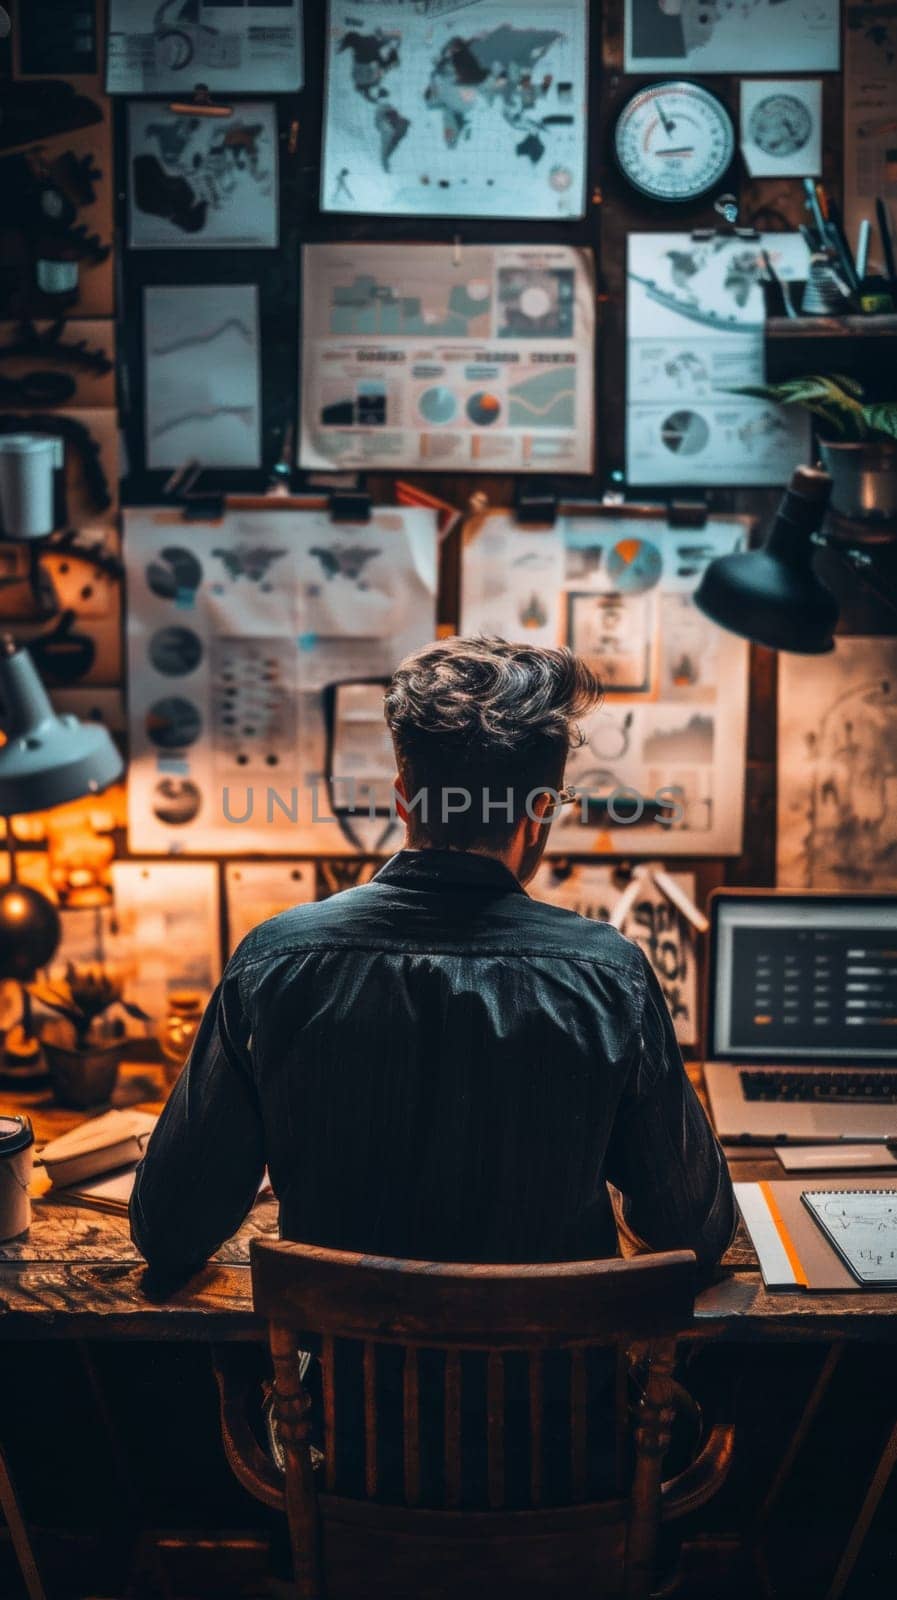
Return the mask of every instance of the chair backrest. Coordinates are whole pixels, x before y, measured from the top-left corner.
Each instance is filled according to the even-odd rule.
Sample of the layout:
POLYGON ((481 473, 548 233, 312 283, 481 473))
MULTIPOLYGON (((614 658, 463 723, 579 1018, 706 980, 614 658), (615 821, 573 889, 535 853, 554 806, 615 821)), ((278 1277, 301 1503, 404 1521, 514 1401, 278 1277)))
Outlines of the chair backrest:
MULTIPOLYGON (((588 1511, 587 1363, 590 1351, 603 1347, 641 1356, 642 1389, 632 1437, 634 1467, 625 1493, 612 1506, 624 1534, 614 1547, 626 1559, 628 1594, 647 1594, 659 1513, 661 1466, 672 1419, 670 1391, 676 1338, 693 1318, 695 1259, 691 1252, 559 1264, 480 1265, 399 1260, 254 1239, 251 1246, 254 1307, 267 1320, 275 1375, 275 1405, 286 1461, 286 1499, 296 1566, 297 1591, 304 1599, 347 1592, 335 1570, 325 1526, 347 1518, 349 1501, 337 1495, 337 1346, 348 1340, 360 1350, 365 1490, 358 1496, 369 1543, 380 1517, 391 1529, 389 1586, 382 1592, 401 1595, 394 1539, 413 1532, 418 1555, 430 1544, 430 1560, 444 1560, 443 1539, 457 1556, 467 1532, 491 1528, 489 1551, 509 1550, 516 1538, 541 1550, 553 1530, 568 1543, 588 1511), (539 1443, 545 1422, 544 1363, 560 1350, 568 1353, 570 1492, 565 1507, 546 1509, 539 1443), (399 1508, 378 1505, 378 1359, 385 1347, 400 1347, 402 1491, 399 1508), (527 1511, 507 1511, 505 1436, 505 1358, 525 1362, 530 1466, 527 1511), (464 1372, 474 1351, 485 1366, 484 1455, 489 1512, 465 1512, 462 1424, 464 1372), (441 1514, 421 1508, 421 1366, 436 1351, 441 1359, 444 1469, 441 1514), (312 1401, 300 1378, 298 1351, 311 1343, 321 1354, 324 1465, 319 1475, 311 1466, 312 1401)), ((532 1550, 513 1582, 518 1593, 540 1592, 524 1586, 533 1573, 532 1550)), ((409 1580, 408 1594, 444 1592, 418 1577, 409 1580)), ((628 1408, 618 1384, 616 1421, 628 1429, 628 1408)), ((469 1576, 455 1575, 459 1589, 471 1595, 469 1576)), ((379 1594, 368 1567, 365 1593, 379 1594)), ((569 1592, 579 1589, 583 1574, 576 1572, 569 1592)), ((599 1592, 623 1593, 622 1581, 599 1592)), ((495 1591, 495 1571, 482 1592, 495 1591)), ((557 1582, 541 1592, 562 1594, 557 1582)), ((593 1528, 586 1540, 596 1552, 593 1528)))

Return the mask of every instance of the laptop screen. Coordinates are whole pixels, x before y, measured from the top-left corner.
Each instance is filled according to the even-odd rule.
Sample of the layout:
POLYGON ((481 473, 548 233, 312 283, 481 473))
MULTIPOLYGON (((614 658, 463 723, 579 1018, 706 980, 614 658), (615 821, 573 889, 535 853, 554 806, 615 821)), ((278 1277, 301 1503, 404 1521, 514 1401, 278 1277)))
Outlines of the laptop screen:
POLYGON ((872 1062, 897 1061, 897 898, 783 895, 730 897, 722 893, 714 901, 710 985, 709 1033, 710 1053, 716 1058, 867 1065, 872 1062))

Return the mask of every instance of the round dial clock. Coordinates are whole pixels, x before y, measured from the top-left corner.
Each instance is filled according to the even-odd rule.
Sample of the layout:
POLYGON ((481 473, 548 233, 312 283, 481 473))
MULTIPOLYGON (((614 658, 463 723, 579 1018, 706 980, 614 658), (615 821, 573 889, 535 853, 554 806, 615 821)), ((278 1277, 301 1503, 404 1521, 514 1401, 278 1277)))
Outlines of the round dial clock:
POLYGON ((653 84, 633 95, 618 116, 614 136, 615 153, 621 171, 631 185, 644 196, 670 203, 688 202, 705 194, 720 182, 734 158, 735 138, 731 117, 716 97, 699 85, 685 80, 653 84))

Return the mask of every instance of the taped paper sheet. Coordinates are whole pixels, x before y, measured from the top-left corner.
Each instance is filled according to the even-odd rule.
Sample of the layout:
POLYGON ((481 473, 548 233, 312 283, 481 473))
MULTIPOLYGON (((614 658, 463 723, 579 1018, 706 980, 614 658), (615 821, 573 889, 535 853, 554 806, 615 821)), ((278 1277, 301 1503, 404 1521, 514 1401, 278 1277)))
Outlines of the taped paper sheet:
POLYGON ((314 901, 316 897, 316 874, 314 862, 290 860, 275 860, 260 862, 227 862, 225 866, 225 884, 227 915, 228 947, 230 954, 255 927, 297 904, 314 901))
POLYGON ((716 234, 705 240, 686 233, 629 234, 627 289, 627 479, 635 485, 777 485, 786 483, 794 467, 810 458, 810 423, 804 413, 732 393, 733 388, 764 383, 764 312, 762 250, 766 250, 780 279, 805 280, 809 255, 800 234, 762 234, 756 242, 716 234))
POLYGON ((477 217, 560 218, 583 216, 585 203, 587 0, 465 0, 465 5, 423 5, 411 0, 330 0, 321 204, 324 211, 477 217))
POLYGON ((171 863, 120 861, 113 863, 114 931, 109 954, 115 968, 123 977, 127 998, 141 1007, 158 1024, 165 1019, 172 990, 196 990, 205 1002, 221 976, 218 870, 214 863, 171 863))
POLYGON ((499 512, 468 523, 462 558, 461 631, 542 644, 568 644, 587 658, 605 684, 605 702, 584 720, 585 744, 571 753, 566 774, 581 800, 563 809, 552 826, 548 849, 551 854, 738 854, 742 848, 748 644, 712 624, 694 606, 692 595, 709 561, 744 545, 747 525, 741 518, 712 518, 699 530, 672 530, 662 518, 560 518, 553 528, 519 530, 510 514, 499 512))
POLYGON ((189 99, 199 82, 214 92, 257 93, 292 92, 303 87, 303 20, 301 0, 218 0, 109 0, 106 73, 106 90, 110 94, 180 93, 189 99))
POLYGON ((870 253, 871 261, 883 270, 885 263, 876 224, 875 200, 880 197, 884 201, 893 241, 897 235, 897 26, 897 12, 891 2, 881 4, 848 4, 845 11, 844 116, 844 222, 850 244, 855 245, 859 222, 866 217, 873 225, 870 253))
MULTIPOLYGON (((697 969, 694 931, 648 874, 640 879, 638 891, 623 920, 621 932, 641 947, 657 975, 675 1025, 680 1045, 691 1045, 697 1042, 697 969)), ((542 863, 527 890, 533 896, 595 920, 609 921, 622 891, 612 867, 595 863, 542 863)), ((695 880, 693 872, 676 872, 671 878, 690 900, 694 900, 695 880)))
POLYGON ((784 887, 854 891, 897 890, 897 637, 866 638, 838 635, 832 654, 808 659, 784 653, 779 656, 777 883, 784 887))
POLYGON ((741 148, 750 176, 816 176, 822 172, 822 84, 820 79, 757 80, 743 79, 740 86, 741 148))
POLYGON ((273 103, 243 102, 228 119, 176 115, 165 102, 132 101, 128 107, 128 152, 130 179, 128 190, 129 246, 145 248, 274 248, 278 242, 278 154, 276 113, 273 103))
POLYGON ((804 0, 742 0, 736 5, 720 0, 624 0, 625 72, 692 76, 704 73, 767 73, 771 71, 837 71, 840 58, 840 10, 838 0, 815 0, 811 6, 804 0))
POLYGON ((592 252, 559 245, 521 246, 376 245, 355 243, 306 246, 303 255, 302 417, 300 465, 315 469, 384 467, 437 471, 589 472, 593 463, 594 290, 592 252))
MULTIPOLYGON (((363 524, 334 523, 325 511, 231 511, 218 522, 185 523, 171 511, 134 510, 125 514, 125 556, 128 574, 129 722, 130 731, 129 818, 131 848, 145 853, 341 854, 382 847, 367 840, 368 797, 360 792, 352 821, 330 807, 335 793, 343 808, 348 799, 336 733, 337 685, 372 685, 382 704, 383 684, 403 656, 435 637, 437 518, 431 510, 382 508, 363 524)), ((373 740, 386 738, 382 718, 368 723, 373 740)), ((376 841, 383 837, 382 818, 370 825, 376 841)), ((370 756, 375 767, 382 759, 379 743, 370 756)))
POLYGON ((146 389, 145 442, 147 468, 174 470, 194 458, 203 466, 258 467, 261 460, 260 348, 257 286, 216 284, 199 286, 147 286, 144 291, 145 381, 146 389))

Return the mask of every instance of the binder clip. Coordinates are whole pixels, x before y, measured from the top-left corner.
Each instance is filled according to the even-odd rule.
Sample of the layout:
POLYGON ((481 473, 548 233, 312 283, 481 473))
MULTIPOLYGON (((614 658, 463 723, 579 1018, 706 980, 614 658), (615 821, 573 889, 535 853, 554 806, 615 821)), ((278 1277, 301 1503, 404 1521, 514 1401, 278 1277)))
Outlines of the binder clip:
POLYGON ((335 490, 331 492, 329 505, 331 520, 335 522, 364 523, 371 521, 372 505, 370 493, 362 488, 353 490, 335 490))
POLYGON ((515 518, 518 524, 526 526, 539 525, 555 526, 558 514, 558 496, 550 491, 526 489, 518 486, 515 495, 515 518))
POLYGON ((709 513, 707 504, 703 501, 689 502, 672 500, 667 505, 666 512, 668 527, 675 528, 703 529, 706 525, 709 513))
POLYGON ((163 486, 163 496, 174 501, 179 505, 184 520, 188 522, 218 520, 223 517, 225 509, 225 493, 221 490, 196 491, 194 487, 202 473, 202 465, 195 459, 191 459, 175 470, 163 486))

